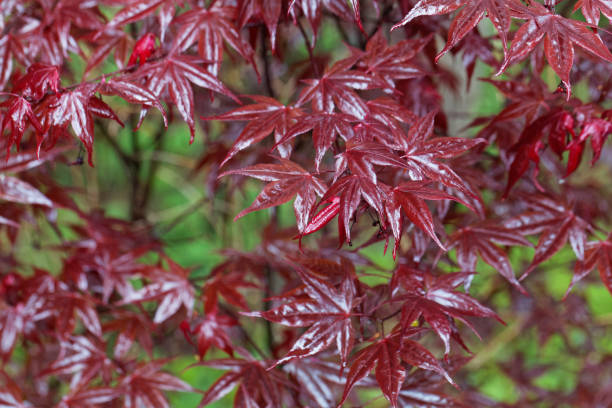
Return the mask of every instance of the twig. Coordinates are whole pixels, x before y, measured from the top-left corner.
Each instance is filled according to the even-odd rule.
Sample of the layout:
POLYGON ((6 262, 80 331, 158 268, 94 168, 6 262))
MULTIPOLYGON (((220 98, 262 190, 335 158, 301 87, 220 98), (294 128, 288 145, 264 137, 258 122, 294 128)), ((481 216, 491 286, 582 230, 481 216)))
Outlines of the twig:
POLYGON ((204 196, 199 199, 192 204, 179 214, 165 227, 160 230, 159 235, 165 235, 173 229, 182 222, 183 222, 185 218, 192 214, 199 207, 203 204, 210 200, 208 196, 204 196))
POLYGON ((313 47, 311 44, 307 34, 300 20, 298 18, 297 23, 297 25, 304 39, 305 45, 306 45, 312 67, 316 77, 320 77, 320 73, 314 57, 313 47))
POLYGON ((260 31, 261 33, 261 58, 263 62, 264 68, 264 84, 266 88, 268 95, 276 100, 276 94, 272 86, 271 78, 270 73, 270 67, 268 57, 268 49, 266 39, 266 34, 265 27, 262 27, 260 31))

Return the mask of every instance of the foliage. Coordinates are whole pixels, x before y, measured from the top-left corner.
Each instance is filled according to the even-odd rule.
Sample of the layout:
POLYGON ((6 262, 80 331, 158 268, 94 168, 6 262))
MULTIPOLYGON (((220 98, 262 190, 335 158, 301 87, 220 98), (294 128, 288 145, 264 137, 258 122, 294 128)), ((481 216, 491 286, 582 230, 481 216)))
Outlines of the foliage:
POLYGON ((612 405, 610 299, 603 286, 612 294, 611 167, 606 139, 612 132, 610 0, 475 0, 463 2, 440 0, 182 0, 3 0, 0 5, 0 104, 1 142, 6 154, 0 164, 0 279, 0 407, 153 407, 188 406, 179 395, 195 395, 194 406, 233 402, 234 407, 355 406, 561 406, 588 407, 612 405), (499 379, 511 383, 512 393, 489 386, 499 379), (591 145, 591 168, 579 165, 591 145), (484 338, 480 346, 468 332, 484 338))

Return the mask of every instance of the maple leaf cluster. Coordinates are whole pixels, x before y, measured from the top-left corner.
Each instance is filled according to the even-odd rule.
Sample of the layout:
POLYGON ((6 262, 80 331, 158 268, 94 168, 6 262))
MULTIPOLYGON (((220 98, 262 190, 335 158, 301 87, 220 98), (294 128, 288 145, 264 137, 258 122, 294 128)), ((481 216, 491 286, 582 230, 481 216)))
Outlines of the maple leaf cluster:
POLYGON ((462 2, 446 0, 128 0, 3 0, 0 5, 0 229, 0 407, 174 407, 182 393, 194 394, 199 406, 231 400, 234 407, 355 406, 429 407, 502 406, 485 393, 476 372, 492 362, 515 384, 516 395, 503 406, 607 406, 612 404, 612 359, 597 340, 611 338, 602 318, 593 318, 590 290, 603 286, 612 294, 612 199, 608 137, 612 134, 611 4, 606 0, 551 1, 485 0, 462 2), (558 338, 571 363, 537 360, 508 342, 523 334, 541 348, 558 338), (562 392, 541 386, 537 378, 553 369, 571 371, 575 382, 562 392), (498 361, 490 356, 503 348, 514 355, 498 361), (475 337, 483 337, 484 350, 474 354, 475 337), (198 198, 178 209, 176 197, 198 198), (201 384, 184 373, 204 372, 201 384), (565 278, 559 297, 550 293, 565 278), (580 165, 585 155, 590 157, 591 169, 580 165))

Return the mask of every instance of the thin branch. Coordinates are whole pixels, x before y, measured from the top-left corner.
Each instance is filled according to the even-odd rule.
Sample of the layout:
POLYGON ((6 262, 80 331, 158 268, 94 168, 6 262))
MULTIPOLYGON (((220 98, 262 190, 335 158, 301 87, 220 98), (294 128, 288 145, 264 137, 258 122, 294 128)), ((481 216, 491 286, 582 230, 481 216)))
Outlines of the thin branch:
POLYGON ((166 227, 160 228, 159 235, 164 235, 171 231, 178 225, 182 222, 196 210, 205 203, 211 199, 205 195, 199 199, 192 204, 174 218, 166 227))
POLYGON ((269 96, 275 99, 277 98, 274 90, 272 84, 270 72, 270 66, 268 56, 268 49, 267 45, 266 36, 265 26, 262 25, 260 30, 261 34, 261 58, 263 62, 264 68, 264 85, 266 89, 269 96))
POLYGON ((298 18, 297 23, 297 25, 303 37, 309 56, 310 61, 314 72, 316 77, 320 77, 320 73, 317 65, 315 60, 314 53, 313 45, 311 45, 310 41, 306 32, 300 20, 298 18))

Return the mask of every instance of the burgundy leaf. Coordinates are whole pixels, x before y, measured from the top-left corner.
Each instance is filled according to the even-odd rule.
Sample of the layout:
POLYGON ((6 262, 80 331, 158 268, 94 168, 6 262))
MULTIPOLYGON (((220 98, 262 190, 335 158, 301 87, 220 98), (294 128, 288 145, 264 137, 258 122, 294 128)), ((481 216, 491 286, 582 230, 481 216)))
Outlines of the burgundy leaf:
POLYGON ((479 254, 482 260, 493 267, 507 280, 520 291, 526 293, 516 278, 508 257, 505 251, 495 244, 520 246, 531 246, 530 242, 527 240, 518 232, 491 224, 475 225, 462 228, 450 236, 449 241, 449 248, 457 248, 457 261, 462 270, 468 272, 476 271, 477 254, 479 254))
POLYGON ((194 96, 190 83, 226 95, 239 103, 239 99, 216 78, 197 64, 197 58, 184 55, 172 55, 163 60, 145 65, 136 74, 132 74, 129 79, 135 82, 144 76, 148 76, 147 87, 156 98, 161 98, 164 90, 168 92, 170 98, 177 108, 181 116, 188 125, 191 133, 190 144, 195 138, 194 105, 194 96))
POLYGON ((319 353, 335 343, 337 347, 343 362, 345 362, 353 345, 353 331, 351 323, 352 308, 355 302, 352 283, 347 276, 338 290, 328 282, 317 277, 309 271, 298 268, 297 272, 305 285, 304 289, 309 297, 298 297, 292 302, 267 311, 248 313, 249 316, 262 317, 270 321, 293 327, 310 327, 292 346, 286 356, 277 361, 274 365, 282 364, 297 358, 305 358, 319 353))
POLYGON ((552 13, 539 3, 533 3, 528 7, 520 5, 517 11, 517 16, 528 21, 521 26, 516 33, 509 51, 506 53, 504 61, 498 72, 498 75, 505 71, 508 66, 520 61, 530 53, 544 37, 544 48, 547 61, 560 78, 567 90, 568 100, 571 89, 569 74, 573 64, 574 50, 574 44, 579 46, 602 59, 612 63, 612 55, 597 33, 591 31, 585 23, 563 17, 552 13))
POLYGON ((240 212, 235 219, 239 218, 251 212, 283 204, 295 196, 294 209, 299 231, 303 232, 315 206, 317 197, 321 197, 327 188, 321 181, 293 162, 281 159, 281 164, 261 164, 243 169, 225 172, 219 177, 229 174, 238 174, 245 175, 269 182, 250 207, 240 212))
POLYGON ((15 202, 25 204, 32 204, 53 207, 53 203, 42 193, 31 185, 15 177, 4 175, 6 174, 0 174, 0 198, 7 201, 15 202))
POLYGON ((224 2, 212 3, 210 8, 195 8, 179 15, 174 21, 175 27, 180 27, 172 45, 181 52, 188 49, 197 42, 198 55, 208 64, 207 71, 217 78, 223 57, 223 46, 224 42, 228 44, 254 66, 253 50, 249 43, 243 40, 234 22, 235 8, 224 2))
POLYGON ((250 96, 257 103, 238 108, 222 115, 206 118, 208 120, 213 119, 227 121, 249 121, 220 165, 222 166, 239 152, 244 149, 262 140, 270 134, 274 133, 275 142, 279 144, 278 149, 284 159, 288 158, 291 152, 291 147, 285 144, 284 136, 286 136, 291 125, 295 124, 295 119, 302 115, 302 110, 290 106, 286 106, 281 104, 274 99, 262 96, 250 96))
POLYGON ((140 38, 135 44, 134 49, 132 53, 128 62, 128 65, 132 65, 138 62, 140 65, 144 64, 151 55, 155 50, 155 36, 151 33, 147 33, 140 38))
POLYGON ((57 66, 53 66, 36 63, 28 67, 26 74, 14 85, 12 92, 20 94, 25 98, 35 100, 39 100, 49 91, 56 93, 59 91, 59 72, 57 66))

